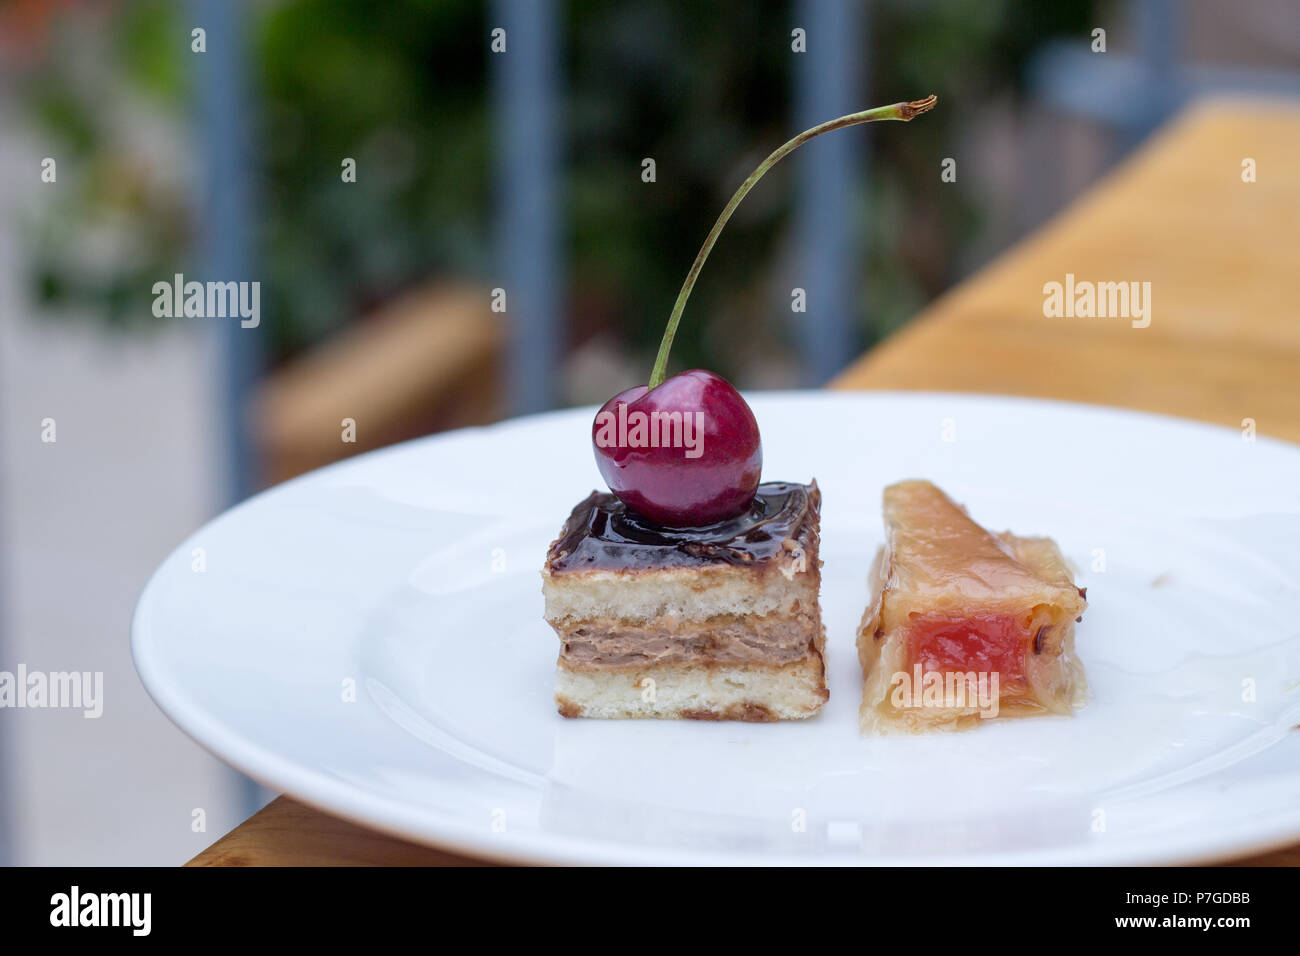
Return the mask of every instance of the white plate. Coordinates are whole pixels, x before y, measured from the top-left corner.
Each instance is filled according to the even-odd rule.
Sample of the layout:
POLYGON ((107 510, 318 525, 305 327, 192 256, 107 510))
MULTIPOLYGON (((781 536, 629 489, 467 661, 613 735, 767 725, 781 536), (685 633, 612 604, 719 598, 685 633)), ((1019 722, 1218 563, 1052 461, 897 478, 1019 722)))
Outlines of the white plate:
POLYGON ((1300 644, 1300 448, 1207 425, 1079 405, 964 395, 813 393, 751 395, 764 437, 766 479, 818 480, 823 490, 823 605, 829 636, 829 704, 816 720, 777 724, 565 720, 555 713, 551 685, 558 642, 543 621, 538 568, 570 507, 600 483, 588 441, 593 409, 556 413, 434 437, 351 459, 266 492, 208 524, 162 563, 140 600, 131 635, 137 668, 154 699, 185 732, 250 776, 322 809, 398 835, 492 858, 619 863, 1153 863, 1228 857, 1300 838, 1300 644), (1076 636, 1093 694, 1077 717, 991 722, 956 736, 860 739, 855 726, 861 686, 853 645, 868 564, 880 540, 880 489, 903 477, 931 478, 989 527, 1055 536, 1087 587, 1090 606, 1076 636))

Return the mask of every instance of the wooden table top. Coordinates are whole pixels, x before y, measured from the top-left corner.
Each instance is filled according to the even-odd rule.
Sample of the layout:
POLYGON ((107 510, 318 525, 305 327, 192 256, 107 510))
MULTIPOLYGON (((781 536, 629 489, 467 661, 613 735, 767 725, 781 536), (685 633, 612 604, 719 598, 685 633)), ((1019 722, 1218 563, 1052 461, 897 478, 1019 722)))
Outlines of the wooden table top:
MULTIPOLYGON (((1197 106, 1172 123, 1127 162, 1043 229, 937 301, 919 317, 845 371, 832 387, 856 389, 920 389, 1027 395, 1147 410, 1240 428, 1251 418, 1259 434, 1300 442, 1300 308, 1290 283, 1300 278, 1300 176, 1300 108, 1283 103, 1218 101, 1197 106), (1151 282, 1150 325, 1141 329, 1125 318, 1045 318, 1044 284, 1064 281, 1067 272, 1081 282, 1151 282), (1253 159, 1256 182, 1243 182, 1243 162, 1253 159)), ((281 797, 197 856, 189 865, 474 865, 474 860, 386 837, 281 797)), ((1255 865, 1300 865, 1300 845, 1234 862, 1255 865)))

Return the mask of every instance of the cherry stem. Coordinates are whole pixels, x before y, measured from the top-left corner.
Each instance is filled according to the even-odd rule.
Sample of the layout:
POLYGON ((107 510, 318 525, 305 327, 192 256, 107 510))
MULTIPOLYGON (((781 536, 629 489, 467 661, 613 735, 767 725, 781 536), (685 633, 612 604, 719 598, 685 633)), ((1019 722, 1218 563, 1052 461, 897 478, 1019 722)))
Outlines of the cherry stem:
POLYGON ((737 189, 711 229, 696 257, 677 297, 658 351, 648 385, 653 390, 665 380, 669 353, 685 306, 704 263, 723 229, 738 206, 752 188, 772 166, 801 145, 822 134, 847 127, 882 120, 908 121, 934 107, 937 101, 935 94, 922 100, 898 103, 850 114, 831 120, 804 131, 774 150, 737 189))

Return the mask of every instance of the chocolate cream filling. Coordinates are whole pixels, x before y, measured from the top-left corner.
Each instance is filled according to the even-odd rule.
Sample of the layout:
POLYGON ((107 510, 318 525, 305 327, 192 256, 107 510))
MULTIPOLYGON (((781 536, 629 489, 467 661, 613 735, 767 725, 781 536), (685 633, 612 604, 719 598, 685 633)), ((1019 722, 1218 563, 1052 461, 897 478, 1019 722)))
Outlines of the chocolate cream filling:
POLYGON ((819 616, 802 613, 750 617, 717 618, 704 622, 680 622, 670 619, 629 627, 614 619, 593 619, 565 628, 560 636, 563 643, 561 659, 565 663, 586 668, 623 668, 665 663, 696 665, 723 664, 750 664, 780 666, 804 659, 815 646, 820 630, 819 616))

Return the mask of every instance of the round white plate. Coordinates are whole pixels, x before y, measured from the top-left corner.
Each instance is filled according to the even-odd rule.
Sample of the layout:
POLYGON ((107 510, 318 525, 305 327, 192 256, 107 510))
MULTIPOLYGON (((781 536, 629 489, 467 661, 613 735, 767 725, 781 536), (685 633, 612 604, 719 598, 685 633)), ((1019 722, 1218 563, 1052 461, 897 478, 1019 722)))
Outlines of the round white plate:
POLYGON ((953 394, 817 392, 751 395, 763 433, 766 479, 820 482, 830 702, 815 720, 775 724, 564 720, 551 699, 557 639, 542 619, 539 567, 570 508, 600 483, 589 445, 593 409, 554 413, 407 443, 340 463, 259 495, 208 524, 164 561, 142 594, 132 629, 135 664, 154 699, 185 732, 249 776, 322 809, 401 836, 492 858, 556 862, 641 863, 1155 863, 1230 857, 1300 838, 1300 526, 1300 448, 1208 425, 1082 405, 953 394), (861 683, 853 644, 869 563, 881 540, 880 489, 906 476, 933 479, 989 528, 1054 536, 1088 588, 1089 608, 1076 633, 1092 696, 1077 716, 987 722, 971 733, 913 738, 860 738, 856 720, 861 683))

